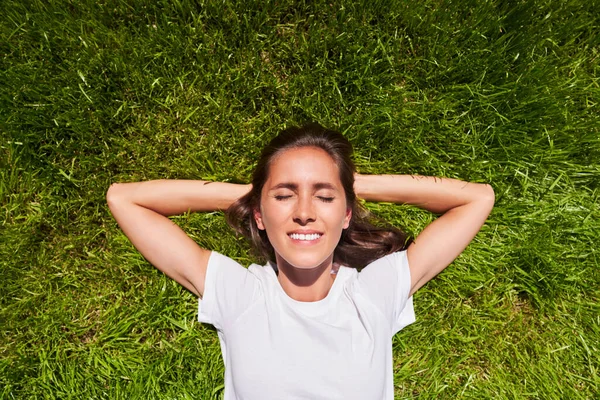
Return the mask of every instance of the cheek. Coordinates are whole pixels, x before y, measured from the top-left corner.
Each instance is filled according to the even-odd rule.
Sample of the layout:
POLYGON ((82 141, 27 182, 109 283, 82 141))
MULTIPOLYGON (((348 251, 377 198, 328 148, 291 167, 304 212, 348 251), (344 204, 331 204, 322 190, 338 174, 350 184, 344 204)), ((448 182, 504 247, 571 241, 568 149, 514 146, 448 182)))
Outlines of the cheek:
POLYGON ((347 228, 349 224, 351 214, 345 208, 343 209, 336 208, 334 209, 329 208, 328 210, 324 210, 322 214, 324 219, 329 227, 342 230, 347 228))
POLYGON ((277 227, 279 225, 287 218, 289 213, 286 209, 284 205, 276 203, 274 204, 268 204, 268 203, 263 206, 261 206, 260 217, 263 226, 267 228, 277 227))

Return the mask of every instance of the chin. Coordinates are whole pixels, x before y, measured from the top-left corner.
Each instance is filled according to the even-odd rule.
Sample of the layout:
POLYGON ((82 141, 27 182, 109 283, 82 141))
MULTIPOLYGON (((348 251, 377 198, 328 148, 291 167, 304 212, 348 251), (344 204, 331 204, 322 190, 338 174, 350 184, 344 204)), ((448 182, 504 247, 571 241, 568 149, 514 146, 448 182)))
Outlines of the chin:
POLYGON ((325 263, 331 262, 333 259, 333 255, 328 256, 322 259, 311 257, 292 257, 288 258, 280 257, 276 257, 279 258, 286 264, 298 269, 302 269, 306 270, 318 268, 325 263))

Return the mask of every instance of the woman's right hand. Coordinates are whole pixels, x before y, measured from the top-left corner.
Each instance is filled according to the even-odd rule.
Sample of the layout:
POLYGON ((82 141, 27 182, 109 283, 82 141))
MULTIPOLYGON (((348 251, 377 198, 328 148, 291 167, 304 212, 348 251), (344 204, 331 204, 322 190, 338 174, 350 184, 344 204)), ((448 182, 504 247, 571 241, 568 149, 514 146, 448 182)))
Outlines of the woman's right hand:
POLYGON ((235 201, 249 191, 251 186, 226 183, 185 180, 158 180, 158 181, 112 184, 107 193, 107 200, 110 211, 125 234, 136 248, 150 263, 199 297, 203 295, 206 272, 210 251, 202 248, 174 223, 166 217, 192 211, 206 211, 225 210, 235 201))

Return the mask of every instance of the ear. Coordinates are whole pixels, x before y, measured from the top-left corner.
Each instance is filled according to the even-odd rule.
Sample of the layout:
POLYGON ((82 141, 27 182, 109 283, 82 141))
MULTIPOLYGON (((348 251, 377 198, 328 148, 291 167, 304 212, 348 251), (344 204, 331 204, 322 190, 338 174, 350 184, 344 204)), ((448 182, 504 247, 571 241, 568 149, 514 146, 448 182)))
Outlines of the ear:
POLYGON ((343 229, 347 229, 349 226, 350 221, 352 217, 352 210, 351 208, 347 208, 346 210, 346 214, 344 218, 344 222, 343 229))
POLYGON ((264 223, 263 225, 262 219, 262 215, 259 209, 257 208, 255 208, 253 212, 253 215, 258 228, 260 229, 258 230, 265 230, 264 223))

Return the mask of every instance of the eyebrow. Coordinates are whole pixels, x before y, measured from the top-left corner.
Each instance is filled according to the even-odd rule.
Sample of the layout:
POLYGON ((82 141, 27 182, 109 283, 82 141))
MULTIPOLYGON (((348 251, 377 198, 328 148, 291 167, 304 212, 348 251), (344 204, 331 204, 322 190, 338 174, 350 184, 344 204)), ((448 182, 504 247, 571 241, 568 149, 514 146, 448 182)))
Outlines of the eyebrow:
MULTIPOLYGON (((284 182, 276 185, 270 188, 269 190, 285 189, 289 189, 295 191, 297 191, 299 186, 295 183, 288 182, 284 182)), ((314 190, 326 189, 333 190, 338 190, 335 186, 330 183, 326 182, 317 182, 312 185, 312 186, 314 190)))

